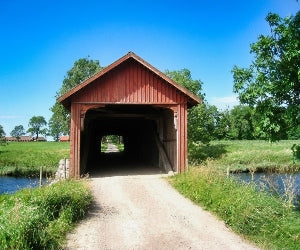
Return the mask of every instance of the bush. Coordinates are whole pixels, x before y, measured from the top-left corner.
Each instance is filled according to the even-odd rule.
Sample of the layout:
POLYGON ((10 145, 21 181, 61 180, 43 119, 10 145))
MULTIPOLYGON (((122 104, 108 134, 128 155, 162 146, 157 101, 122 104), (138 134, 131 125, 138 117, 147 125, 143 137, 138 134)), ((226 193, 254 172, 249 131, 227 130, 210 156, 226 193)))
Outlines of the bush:
POLYGON ((41 188, 29 189, 25 189, 11 195, 4 195, 0 196, 0 246, 4 249, 57 249, 62 245, 66 232, 71 229, 74 222, 82 218, 86 212, 89 205, 92 199, 91 192, 85 183, 72 180, 61 182, 41 188))
POLYGON ((295 164, 297 160, 300 160, 300 143, 299 145, 295 144, 294 143, 291 149, 293 153, 293 163, 295 164))

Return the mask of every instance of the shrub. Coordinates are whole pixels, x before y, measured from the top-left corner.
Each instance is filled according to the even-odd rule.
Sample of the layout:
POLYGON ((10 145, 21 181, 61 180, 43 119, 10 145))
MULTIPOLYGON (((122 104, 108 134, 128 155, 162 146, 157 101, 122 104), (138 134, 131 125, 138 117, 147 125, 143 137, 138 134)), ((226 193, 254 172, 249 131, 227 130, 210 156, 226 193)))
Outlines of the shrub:
POLYGON ((0 196, 0 246, 5 249, 58 249, 62 244, 66 233, 72 226, 74 222, 82 218, 86 212, 89 205, 92 199, 91 193, 86 183, 72 180, 61 182, 41 188, 29 189, 25 189, 11 195, 4 195, 0 196))
POLYGON ((295 144, 294 143, 291 149, 293 153, 293 163, 296 164, 294 163, 298 160, 300 160, 300 143, 299 145, 295 144))

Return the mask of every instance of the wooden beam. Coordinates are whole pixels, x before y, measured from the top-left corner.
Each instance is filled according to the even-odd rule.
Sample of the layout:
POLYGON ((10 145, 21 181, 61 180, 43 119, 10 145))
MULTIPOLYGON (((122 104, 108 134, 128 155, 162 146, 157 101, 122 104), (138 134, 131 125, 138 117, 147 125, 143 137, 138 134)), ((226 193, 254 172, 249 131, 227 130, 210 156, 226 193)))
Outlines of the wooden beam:
POLYGON ((162 143, 159 138, 157 134, 158 133, 153 132, 153 136, 155 139, 156 145, 159 152, 159 156, 162 162, 162 166, 164 169, 166 173, 174 172, 173 171, 172 166, 169 160, 162 143))

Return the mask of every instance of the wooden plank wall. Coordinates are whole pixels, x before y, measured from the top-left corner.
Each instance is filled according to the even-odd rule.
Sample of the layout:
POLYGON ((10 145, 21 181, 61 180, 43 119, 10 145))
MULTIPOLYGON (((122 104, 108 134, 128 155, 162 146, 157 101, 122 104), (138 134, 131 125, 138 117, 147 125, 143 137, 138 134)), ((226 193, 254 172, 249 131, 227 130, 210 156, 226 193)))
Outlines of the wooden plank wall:
POLYGON ((173 111, 169 109, 165 109, 162 114, 163 120, 163 145, 170 162, 172 166, 174 171, 177 171, 177 131, 175 127, 175 122, 177 122, 177 119, 174 119, 174 115, 173 111))
POLYGON ((80 124, 80 111, 81 105, 76 103, 72 103, 71 110, 71 118, 70 149, 70 176, 74 178, 79 178, 80 176, 80 124))
POLYGON ((87 86, 72 98, 72 102, 89 103, 113 103, 136 104, 176 104, 182 101, 188 102, 186 100, 182 100, 183 94, 174 87, 169 84, 146 68, 136 62, 132 63, 127 62, 119 66, 99 79, 96 79, 94 83, 87 86))
POLYGON ((178 173, 184 172, 185 169, 187 165, 187 105, 186 103, 184 104, 180 104, 179 106, 178 119, 178 128, 177 147, 178 169, 178 173))

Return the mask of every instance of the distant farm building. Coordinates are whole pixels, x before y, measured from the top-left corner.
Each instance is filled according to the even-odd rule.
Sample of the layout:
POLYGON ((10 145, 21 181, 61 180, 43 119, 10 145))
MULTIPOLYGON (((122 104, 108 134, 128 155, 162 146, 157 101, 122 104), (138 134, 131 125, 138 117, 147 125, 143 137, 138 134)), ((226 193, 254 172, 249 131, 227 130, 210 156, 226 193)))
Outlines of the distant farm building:
POLYGON ((69 91, 58 99, 71 113, 70 152, 70 176, 78 178, 84 173, 103 168, 103 154, 101 154, 101 139, 108 135, 117 135, 123 137, 124 147, 124 153, 119 163, 127 167, 138 166, 157 166, 167 171, 183 172, 187 166, 187 109, 202 102, 199 98, 136 55, 130 52, 101 71, 69 91))
MULTIPOLYGON (((19 142, 26 142, 41 141, 41 142, 44 141, 48 141, 43 137, 38 137, 37 141, 36 138, 31 136, 21 136, 19 140, 19 142)), ((17 138, 15 137, 5 137, 7 142, 18 142, 17 138)))
POLYGON ((34 136, 34 141, 44 142, 47 141, 44 137, 38 137, 37 140, 34 136))
MULTIPOLYGON (((31 136, 21 136, 19 140, 19 142, 29 142, 34 141, 34 138, 31 136)), ((6 137, 6 141, 9 142, 14 142, 18 141, 16 137, 6 137)))
POLYGON ((70 137, 68 136, 61 136, 59 139, 60 142, 66 142, 70 141, 70 137))
POLYGON ((17 138, 13 137, 5 137, 6 141, 8 142, 12 142, 17 141, 17 138))

